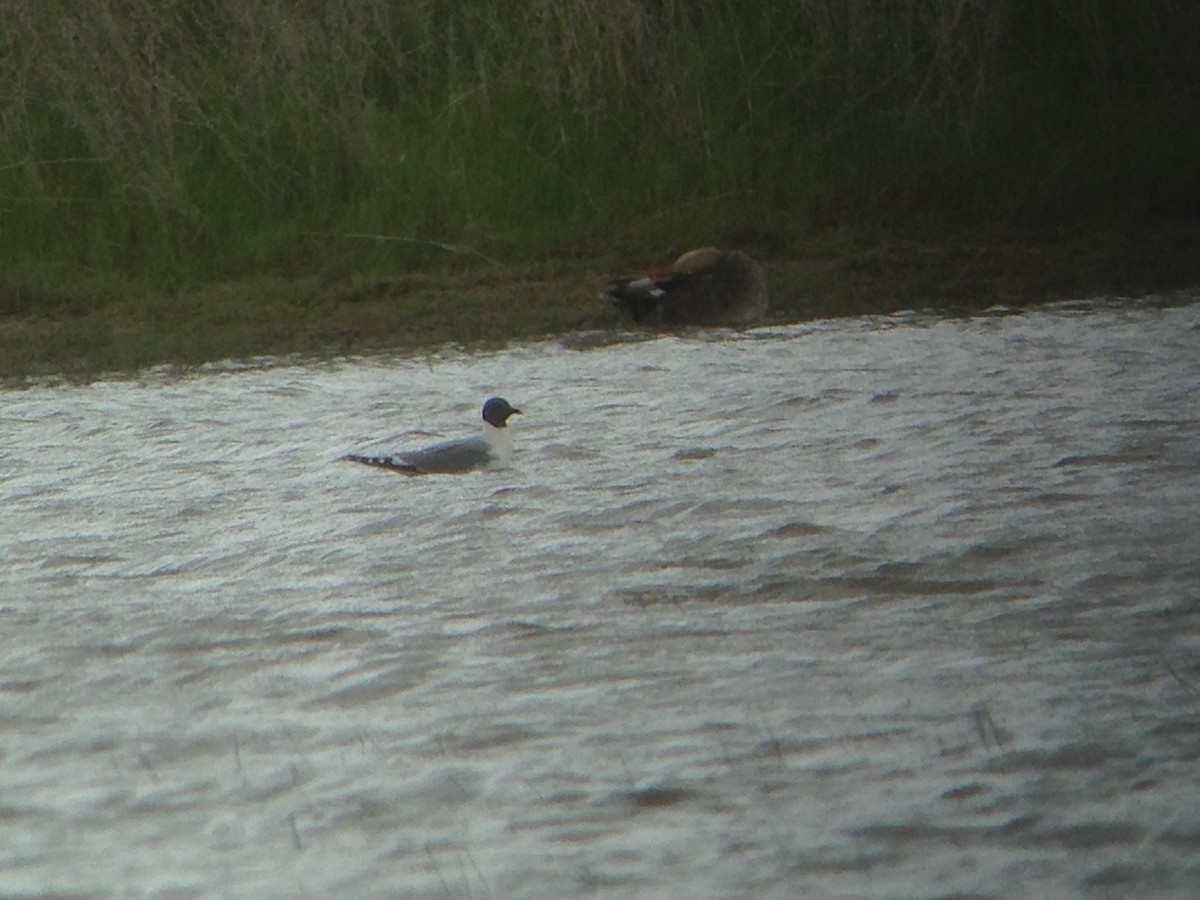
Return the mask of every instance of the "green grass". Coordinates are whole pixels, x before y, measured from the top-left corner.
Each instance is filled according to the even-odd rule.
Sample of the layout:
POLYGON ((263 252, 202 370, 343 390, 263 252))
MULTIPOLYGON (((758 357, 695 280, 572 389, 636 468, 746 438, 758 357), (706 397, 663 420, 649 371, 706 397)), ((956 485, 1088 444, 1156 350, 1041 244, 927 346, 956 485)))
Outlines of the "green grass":
MULTIPOLYGON (((774 260, 799 260, 814 242, 929 226, 939 232, 1122 226, 1195 219, 1200 206, 1200 19, 1181 0, 1100 1, 802 0, 787 4, 748 4, 722 0, 561 0, 555 3, 361 0, 159 3, 142 0, 13 0, 0 35, 0 292, 10 333, 60 317, 64 336, 76 329, 65 309, 96 322, 115 314, 124 351, 100 335, 76 335, 80 356, 121 365, 211 353, 275 352, 292 340, 309 347, 316 339, 296 323, 280 326, 280 306, 357 307, 337 285, 431 277, 449 286, 548 270, 579 271, 701 244, 735 245, 774 260), (236 317, 220 294, 239 283, 236 317)), ((466 338, 497 323, 477 307, 452 319, 466 338)))
MULTIPOLYGON (((614 338, 630 327, 597 295, 609 275, 638 265, 633 259, 606 258, 503 269, 485 263, 457 272, 416 273, 398 276, 245 277, 166 292, 148 283, 127 283, 116 289, 102 279, 75 293, 10 286, 0 293, 0 385, 16 386, 49 378, 85 381, 162 364, 186 367, 217 360, 300 355, 308 357, 416 351, 449 343, 476 348, 499 347, 512 340, 568 335, 585 344, 614 338)), ((1133 296, 1200 284, 1200 225, 1167 225, 1151 229, 972 233, 863 231, 809 240, 802 253, 771 258, 772 318, 782 322, 823 317, 889 313, 906 307, 968 313, 999 304, 1015 308, 1045 301, 1102 296, 1133 296)))

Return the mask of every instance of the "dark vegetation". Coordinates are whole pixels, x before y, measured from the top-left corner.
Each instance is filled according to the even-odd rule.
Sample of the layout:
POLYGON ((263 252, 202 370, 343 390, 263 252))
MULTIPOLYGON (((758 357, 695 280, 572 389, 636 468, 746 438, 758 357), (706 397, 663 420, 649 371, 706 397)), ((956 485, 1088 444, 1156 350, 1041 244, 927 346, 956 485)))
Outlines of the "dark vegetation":
POLYGON ((731 0, 412 0, 186 0, 3 0, 0 50, 0 376, 113 368, 257 353, 340 351, 512 337, 612 324, 595 293, 610 274, 674 249, 706 244, 742 247, 771 263, 780 314, 823 315, 918 304, 1040 299, 1062 293, 1173 286, 1198 280, 1193 223, 1200 209, 1200 22, 1189 0, 798 0, 792 3, 738 3, 731 0))

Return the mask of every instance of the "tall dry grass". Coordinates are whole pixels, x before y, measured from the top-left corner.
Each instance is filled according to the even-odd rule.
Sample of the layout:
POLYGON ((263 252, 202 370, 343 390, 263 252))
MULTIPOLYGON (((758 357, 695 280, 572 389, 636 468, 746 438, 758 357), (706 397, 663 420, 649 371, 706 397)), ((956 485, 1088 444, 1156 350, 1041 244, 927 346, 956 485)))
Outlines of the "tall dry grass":
POLYGON ((119 273, 158 280, 215 278, 268 269, 277 272, 391 268, 432 263, 463 244, 492 259, 601 252, 638 243, 663 246, 701 240, 778 246, 809 227, 948 217, 979 221, 1194 213, 1200 206, 1197 21, 1187 0, 1114 3, 1101 0, 806 0, 781 5, 687 0, 457 0, 168 0, 0 0, 0 247, 8 278, 48 279, 119 273))

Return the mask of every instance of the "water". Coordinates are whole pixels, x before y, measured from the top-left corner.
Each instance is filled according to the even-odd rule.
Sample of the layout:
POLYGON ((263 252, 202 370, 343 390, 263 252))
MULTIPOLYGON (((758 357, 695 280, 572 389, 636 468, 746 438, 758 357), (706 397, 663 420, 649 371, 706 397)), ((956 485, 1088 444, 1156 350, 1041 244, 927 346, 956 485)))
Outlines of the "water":
POLYGON ((1200 306, 1195 303, 1074 306, 962 320, 910 316, 675 337, 577 350, 554 341, 502 352, 228 371, 0 393, 0 893, 36 896, 683 897, 1194 897, 1200 878, 1200 564, 1200 306), (344 451, 393 449, 474 428, 481 399, 500 393, 527 411, 513 423, 518 463, 510 472, 414 480, 334 461, 344 451))

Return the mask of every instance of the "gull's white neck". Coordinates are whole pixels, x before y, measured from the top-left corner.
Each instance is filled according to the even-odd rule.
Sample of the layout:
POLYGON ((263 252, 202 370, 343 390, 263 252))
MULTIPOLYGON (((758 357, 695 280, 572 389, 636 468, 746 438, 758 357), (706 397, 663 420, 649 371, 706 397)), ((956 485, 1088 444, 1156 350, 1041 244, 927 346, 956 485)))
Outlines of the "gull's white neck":
POLYGON ((498 428, 485 421, 483 425, 483 436, 495 459, 493 466, 508 467, 511 463, 513 450, 511 430, 507 428, 498 428))

